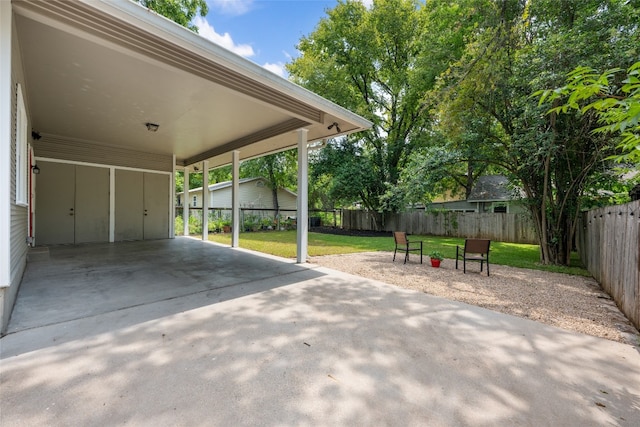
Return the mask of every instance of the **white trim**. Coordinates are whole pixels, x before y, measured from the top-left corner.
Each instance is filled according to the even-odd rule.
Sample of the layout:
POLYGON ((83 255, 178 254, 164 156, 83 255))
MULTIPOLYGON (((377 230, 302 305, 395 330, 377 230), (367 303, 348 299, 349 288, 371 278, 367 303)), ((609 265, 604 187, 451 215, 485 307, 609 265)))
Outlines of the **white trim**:
MULTIPOLYGON (((202 198, 202 241, 208 241, 208 224, 209 202, 209 191, 203 191, 202 198)), ((206 159, 204 162, 203 160, 202 175, 202 181, 208 185, 209 163, 206 159)))
POLYGON ((17 99, 16 104, 16 123, 15 152, 15 203, 20 206, 28 206, 28 182, 29 178, 28 157, 28 134, 29 124, 22 88, 22 86, 19 82, 16 86, 17 99))
POLYGON ((235 248, 239 246, 240 212, 239 178, 240 156, 240 151, 234 150, 232 153, 232 239, 231 246, 235 248))
POLYGON ((307 261, 308 249, 308 148, 307 139, 308 129, 300 129, 297 131, 298 135, 298 186, 297 209, 297 263, 304 263, 307 261))
POLYGON ((168 171, 162 171, 150 169, 137 168, 127 167, 115 165, 102 164, 87 162, 66 160, 54 158, 40 157, 33 158, 37 161, 51 162, 56 163, 62 163, 103 168, 114 168, 119 170, 123 170, 143 172, 163 174, 171 175, 172 172, 168 171))
POLYGON ((175 237, 175 188, 176 166, 176 157, 174 153, 172 165, 173 164, 172 170, 173 169, 171 177, 169 181, 170 191, 169 221, 169 228, 170 226, 169 234, 169 238, 174 239, 175 237))
MULTIPOLYGON (((5 200, 0 205, 0 288, 11 286, 11 184, 10 173, 11 169, 12 129, 12 58, 11 54, 12 36, 12 1, 0 1, 0 151, 0 170, 4 174, 0 179, 0 200, 5 200)), ((0 306, 0 316, 4 316, 2 306, 0 306)))
POLYGON ((115 175, 116 167, 110 167, 109 184, 110 189, 109 192, 109 242, 115 242, 115 214, 116 210, 115 195, 116 184, 115 175))
POLYGON ((187 194, 186 197, 183 195, 183 204, 182 202, 183 210, 183 236, 189 236, 189 218, 190 214, 189 211, 190 201, 188 200, 189 186, 189 168, 184 166, 184 173, 183 194, 185 189, 187 194))

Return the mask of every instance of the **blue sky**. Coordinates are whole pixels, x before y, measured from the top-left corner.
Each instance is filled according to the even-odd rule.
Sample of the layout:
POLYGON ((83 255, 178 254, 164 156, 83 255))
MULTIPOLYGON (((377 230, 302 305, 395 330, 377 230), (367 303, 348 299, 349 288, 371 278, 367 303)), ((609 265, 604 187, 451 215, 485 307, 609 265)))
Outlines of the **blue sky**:
MULTIPOLYGON (((206 18, 197 18, 193 21, 199 28, 200 35, 248 59, 281 76, 287 76, 283 65, 299 55, 295 47, 302 36, 309 35, 321 19, 326 16, 326 10, 336 7, 337 0, 207 0, 209 12, 206 18)), ((369 4, 372 0, 365 0, 369 4)))

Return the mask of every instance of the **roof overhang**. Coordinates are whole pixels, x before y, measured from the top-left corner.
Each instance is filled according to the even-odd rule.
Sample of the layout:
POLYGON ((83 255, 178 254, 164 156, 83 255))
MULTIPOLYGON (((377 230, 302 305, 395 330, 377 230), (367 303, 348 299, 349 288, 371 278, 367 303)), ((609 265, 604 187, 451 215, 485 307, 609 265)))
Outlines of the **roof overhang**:
POLYGON ((59 136, 158 154, 175 155, 177 165, 188 166, 207 160, 212 168, 231 163, 230 151, 239 150, 241 159, 253 158, 295 147, 298 143, 297 130, 306 128, 309 143, 367 129, 372 124, 359 116, 268 71, 254 63, 238 56, 161 16, 128 0, 91 0, 61 1, 13 0, 16 30, 25 75, 27 101, 33 129, 44 135, 59 136), (146 123, 159 124, 157 132, 148 132, 146 123), (329 128, 336 121, 341 132, 337 135, 335 126, 329 128))

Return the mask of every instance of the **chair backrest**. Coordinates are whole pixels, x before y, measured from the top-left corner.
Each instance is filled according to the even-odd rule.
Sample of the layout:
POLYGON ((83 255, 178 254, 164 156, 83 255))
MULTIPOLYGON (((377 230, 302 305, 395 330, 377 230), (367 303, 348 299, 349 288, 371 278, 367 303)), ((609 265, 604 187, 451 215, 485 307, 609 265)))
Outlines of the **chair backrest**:
POLYGON ((396 244, 399 245, 406 245, 407 243, 407 241, 406 232, 402 232, 396 231, 392 234, 394 234, 394 239, 396 244))
POLYGON ((490 244, 490 240, 484 239, 466 239, 465 242, 465 250, 464 248, 465 253, 472 253, 485 254, 489 252, 490 244))

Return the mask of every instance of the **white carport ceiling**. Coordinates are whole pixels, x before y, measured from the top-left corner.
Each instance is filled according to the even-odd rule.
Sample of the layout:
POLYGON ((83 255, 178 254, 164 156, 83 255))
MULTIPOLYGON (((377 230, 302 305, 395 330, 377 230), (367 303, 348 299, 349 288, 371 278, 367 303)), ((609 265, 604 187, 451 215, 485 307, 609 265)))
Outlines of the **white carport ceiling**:
POLYGON ((309 142, 336 136, 335 129, 326 129, 331 123, 338 122, 343 135, 370 127, 370 122, 281 78, 130 1, 14 1, 18 46, 23 57, 28 102, 33 128, 43 134, 60 136, 160 154, 175 154, 177 165, 189 165, 209 159, 212 167, 230 163, 229 151, 239 149, 243 159, 295 147, 297 142, 296 129, 307 128, 309 142), (160 124, 158 132, 148 132, 144 125, 148 122, 160 124))

